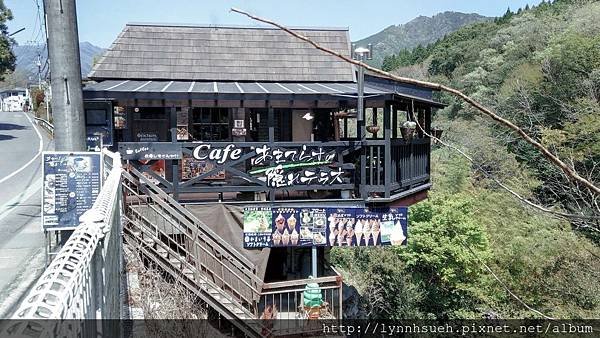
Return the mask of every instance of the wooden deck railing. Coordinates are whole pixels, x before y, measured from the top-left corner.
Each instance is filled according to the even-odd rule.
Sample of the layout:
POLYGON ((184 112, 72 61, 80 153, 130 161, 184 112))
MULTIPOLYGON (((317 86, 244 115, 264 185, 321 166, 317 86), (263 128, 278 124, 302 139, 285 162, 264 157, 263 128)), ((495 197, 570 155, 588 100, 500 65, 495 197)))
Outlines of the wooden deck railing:
POLYGON ((302 332, 306 334, 307 318, 308 313, 303 307, 303 293, 308 283, 318 283, 325 305, 321 308, 319 318, 333 320, 341 319, 343 310, 342 305, 342 277, 334 268, 330 267, 331 276, 327 276, 308 279, 291 280, 280 282, 264 283, 258 308, 260 316, 267 307, 276 307, 278 314, 276 319, 281 319, 275 323, 272 331, 274 335, 284 335, 287 333, 295 333, 302 332))
POLYGON ((366 158, 365 178, 363 182, 362 189, 369 197, 375 196, 385 198, 390 198, 393 194, 403 190, 407 190, 416 186, 428 184, 430 176, 430 138, 421 138, 408 141, 397 139, 391 140, 389 145, 386 145, 384 140, 374 140, 366 141, 365 150, 366 158))

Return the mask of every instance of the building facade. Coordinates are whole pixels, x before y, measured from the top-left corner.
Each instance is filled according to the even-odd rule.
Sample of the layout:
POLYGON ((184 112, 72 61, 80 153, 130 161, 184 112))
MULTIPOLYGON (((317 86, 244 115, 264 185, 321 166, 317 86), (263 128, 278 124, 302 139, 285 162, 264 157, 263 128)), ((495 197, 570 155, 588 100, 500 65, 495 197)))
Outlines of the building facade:
MULTIPOLYGON (((430 187, 430 157, 431 141, 421 130, 430 131, 432 110, 443 106, 433 100, 432 89, 408 85, 371 75, 365 77, 363 113, 357 112, 358 100, 357 73, 354 66, 323 52, 276 29, 256 27, 128 24, 88 76, 93 81, 84 88, 85 109, 89 143, 100 142, 119 150, 128 163, 132 182, 139 183, 128 200, 144 205, 155 195, 159 212, 132 208, 136 222, 145 222, 192 258, 196 263, 200 258, 192 253, 195 240, 185 237, 196 230, 156 228, 162 212, 190 213, 229 250, 255 265, 246 283, 256 277, 261 281, 259 290, 249 286, 252 295, 242 301, 257 316, 271 306, 290 307, 289 297, 298 295, 294 288, 303 287, 309 275, 318 275, 319 285, 328 290, 333 312, 339 318, 341 311, 341 276, 327 263, 330 246, 300 245, 294 226, 314 217, 304 212, 311 208, 350 208, 368 211, 404 207, 424 199, 430 187), (270 244, 261 249, 250 249, 245 229, 249 207, 285 209, 268 221, 278 224, 283 212, 290 230, 277 229, 267 240, 270 244), (167 207, 165 201, 181 204, 185 210, 167 207), (275 295, 288 296, 288 303, 275 302, 275 295), (297 245, 273 247, 283 242, 297 245)), ((341 28, 296 28, 298 32, 343 55, 351 56, 348 30, 341 28)), ((353 221, 339 228, 345 234, 344 241, 334 226, 336 216, 329 216, 330 229, 315 237, 331 239, 331 245, 369 245, 356 235, 353 221)), ((372 245, 378 244, 379 222, 372 226, 372 245)))

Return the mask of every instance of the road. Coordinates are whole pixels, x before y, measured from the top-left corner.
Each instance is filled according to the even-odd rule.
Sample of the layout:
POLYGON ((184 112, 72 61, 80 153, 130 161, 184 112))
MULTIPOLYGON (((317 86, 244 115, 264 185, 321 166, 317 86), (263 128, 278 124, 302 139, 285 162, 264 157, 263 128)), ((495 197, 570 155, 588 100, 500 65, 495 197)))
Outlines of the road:
POLYGON ((45 240, 41 225, 41 185, 42 174, 41 151, 46 150, 51 150, 52 144, 47 134, 43 129, 34 127, 32 115, 24 112, 0 112, 0 318, 7 318, 16 310, 16 306, 27 290, 37 279, 43 270, 45 263, 45 240))

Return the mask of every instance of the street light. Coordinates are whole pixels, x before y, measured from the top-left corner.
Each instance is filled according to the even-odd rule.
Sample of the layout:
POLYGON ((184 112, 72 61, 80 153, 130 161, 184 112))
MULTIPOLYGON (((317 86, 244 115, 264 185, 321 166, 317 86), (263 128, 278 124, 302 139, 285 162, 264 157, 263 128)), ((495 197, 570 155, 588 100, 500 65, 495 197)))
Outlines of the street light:
MULTIPOLYGON (((369 43, 368 48, 360 47, 356 48, 353 44, 353 58, 361 63, 358 67, 357 90, 357 124, 358 134, 361 144, 362 145, 365 140, 366 136, 364 116, 364 69, 363 64, 365 60, 372 60, 372 45, 369 43)), ((366 165, 367 161, 366 152, 366 148, 362 147, 360 159, 360 176, 361 178, 360 193, 363 198, 367 196, 367 193, 364 188, 366 184, 366 165)))
MULTIPOLYGON (((365 135, 364 126, 364 68, 362 65, 358 67, 357 86, 357 118, 360 136, 361 140, 363 140, 365 135)), ((362 47, 355 48, 353 52, 353 58, 361 62, 362 63, 366 60, 372 60, 372 44, 367 44, 368 48, 362 47)), ((354 48, 355 46, 351 46, 354 48)))

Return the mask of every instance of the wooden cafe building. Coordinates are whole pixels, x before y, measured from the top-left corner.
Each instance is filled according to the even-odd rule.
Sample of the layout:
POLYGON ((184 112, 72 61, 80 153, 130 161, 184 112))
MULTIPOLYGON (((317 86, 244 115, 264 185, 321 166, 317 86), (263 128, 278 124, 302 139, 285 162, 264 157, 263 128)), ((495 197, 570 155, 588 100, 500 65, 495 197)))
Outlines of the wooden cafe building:
MULTIPOLYGON (((137 24, 128 24, 94 67, 84 88, 86 119, 89 136, 100 135, 104 144, 119 150, 129 163, 129 180, 137 185, 128 192, 158 209, 154 215, 137 214, 137 221, 142 220, 173 247, 182 245, 178 252, 193 255, 186 240, 175 234, 193 233, 191 219, 205 227, 220 247, 241 262, 247 262, 257 286, 252 288, 255 298, 238 295, 222 276, 213 280, 226 294, 221 297, 235 297, 257 316, 266 306, 286 292, 287 304, 277 303, 281 314, 291 307, 289 287, 303 287, 310 272, 310 248, 287 248, 243 249, 241 224, 245 205, 292 208, 327 207, 385 208, 411 205, 425 198, 430 186, 430 158, 431 140, 417 129, 406 131, 406 121, 416 120, 428 132, 431 128, 431 111, 442 106, 432 99, 432 90, 366 74, 364 84, 364 121, 357 121, 357 71, 356 67, 275 29, 262 27, 137 24), (187 228, 168 231, 156 219, 173 213, 170 218, 186 218, 187 228)), ((341 278, 327 264, 328 248, 319 248, 318 283, 324 290, 334 316, 341 316, 341 278)), ((347 56, 352 54, 347 28, 296 28, 300 33, 327 47, 347 56)))

